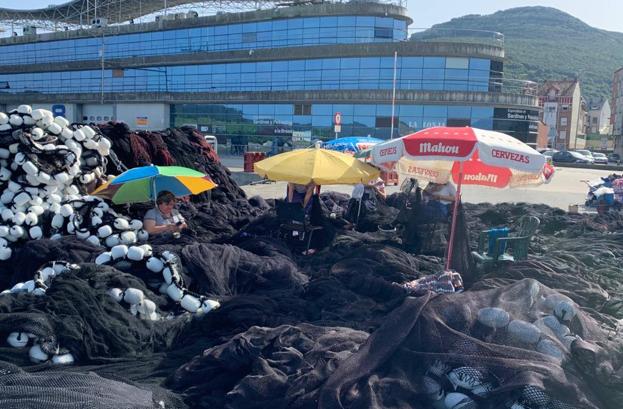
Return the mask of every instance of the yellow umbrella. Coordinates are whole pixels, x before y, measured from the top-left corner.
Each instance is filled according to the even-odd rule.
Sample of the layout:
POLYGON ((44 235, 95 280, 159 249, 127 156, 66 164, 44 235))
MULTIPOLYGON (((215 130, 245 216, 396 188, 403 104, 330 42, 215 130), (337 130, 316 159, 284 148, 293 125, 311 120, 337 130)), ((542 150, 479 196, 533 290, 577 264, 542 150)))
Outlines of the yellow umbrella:
POLYGON ((312 182, 317 185, 340 184, 351 184, 366 183, 378 177, 380 172, 378 169, 355 158, 351 155, 315 147, 316 148, 300 149, 276 155, 255 163, 254 168, 255 173, 272 180, 290 182, 305 185, 312 182))

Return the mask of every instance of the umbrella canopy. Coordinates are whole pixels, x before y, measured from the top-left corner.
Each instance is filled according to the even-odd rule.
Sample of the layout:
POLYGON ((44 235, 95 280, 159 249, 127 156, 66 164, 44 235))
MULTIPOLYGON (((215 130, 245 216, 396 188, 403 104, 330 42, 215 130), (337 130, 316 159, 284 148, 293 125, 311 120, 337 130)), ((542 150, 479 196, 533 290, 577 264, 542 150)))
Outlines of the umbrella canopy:
POLYGON ((305 149, 299 149, 273 156, 255 163, 255 173, 272 180, 286 181, 299 184, 307 184, 313 181, 316 185, 337 184, 351 184, 366 183, 379 176, 379 170, 354 158, 353 156, 335 151, 316 147, 305 149))
POLYGON ((109 182, 101 186, 91 194, 108 198, 116 204, 145 202, 155 199, 159 191, 170 191, 177 197, 201 193, 217 186, 207 175, 189 168, 174 166, 145 166, 127 170, 109 182))
POLYGON ((547 164, 545 157, 526 144, 508 135, 499 132, 469 128, 436 127, 423 130, 407 136, 376 145, 372 149, 372 162, 378 164, 396 163, 396 170, 401 174, 438 183, 444 183, 451 179, 459 185, 459 176, 462 170, 461 184, 479 185, 500 188, 538 185, 549 182, 553 174, 553 167, 547 164))
POLYGON ((348 153, 352 153, 356 154, 377 144, 384 141, 381 139, 369 137, 342 137, 324 143, 322 148, 348 153))
POLYGON ((462 184, 480 185, 499 188, 538 185, 550 181, 554 171, 544 156, 529 146, 513 137, 502 133, 474 128, 434 127, 376 145, 372 147, 372 162, 381 165, 396 164, 396 170, 401 174, 438 183, 446 183, 451 177, 458 186, 455 200, 446 268, 450 267, 454 242, 457 211, 462 184))

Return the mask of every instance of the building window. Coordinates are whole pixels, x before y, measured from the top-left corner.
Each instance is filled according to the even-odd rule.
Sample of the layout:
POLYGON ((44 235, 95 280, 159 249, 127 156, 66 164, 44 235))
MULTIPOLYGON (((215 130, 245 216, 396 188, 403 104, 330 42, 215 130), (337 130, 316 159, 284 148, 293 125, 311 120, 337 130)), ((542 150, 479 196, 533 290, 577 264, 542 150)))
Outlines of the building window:
POLYGON ((470 126, 472 121, 468 118, 448 118, 447 121, 447 126, 450 127, 461 127, 470 126))
MULTIPOLYGON (((381 117, 376 117, 375 123, 375 127, 380 128, 390 128, 392 125, 392 117, 387 116, 383 116, 381 117)), ((397 122, 395 116, 394 118, 394 124, 398 123, 397 122)))
POLYGON ((567 124, 567 118, 565 117, 561 117, 560 121, 560 125, 562 126, 566 126, 567 124))
POLYGON ((257 40, 257 32, 249 32, 247 33, 243 33, 242 36, 242 41, 243 43, 247 43, 256 42, 257 40))
POLYGON ((294 107, 294 115, 311 115, 311 104, 295 104, 294 107))
POLYGON ((375 27, 374 31, 375 35, 374 33, 375 38, 385 38, 389 39, 393 38, 393 29, 389 28, 381 27, 375 27))
POLYGON ((569 105, 565 104, 561 106, 561 108, 563 111, 567 111, 569 107, 569 105))

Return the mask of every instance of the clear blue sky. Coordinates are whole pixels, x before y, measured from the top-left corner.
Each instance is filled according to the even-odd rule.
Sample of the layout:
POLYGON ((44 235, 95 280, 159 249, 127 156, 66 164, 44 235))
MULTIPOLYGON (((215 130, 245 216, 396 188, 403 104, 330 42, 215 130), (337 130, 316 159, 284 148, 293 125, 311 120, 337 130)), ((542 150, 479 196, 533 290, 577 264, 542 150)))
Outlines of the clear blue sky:
MULTIPOLYGON (((544 0, 538 1, 522 0, 408 0, 409 15, 414 19, 413 27, 429 27, 437 23, 444 22, 452 18, 468 14, 489 14, 499 10, 523 6, 547 6, 557 8, 579 18, 592 26, 608 30, 623 32, 623 22, 620 17, 623 13, 623 1, 617 0, 544 0)), ((68 0, 0 0, 0 7, 25 9, 32 8, 43 8, 50 4, 62 4, 68 0)))

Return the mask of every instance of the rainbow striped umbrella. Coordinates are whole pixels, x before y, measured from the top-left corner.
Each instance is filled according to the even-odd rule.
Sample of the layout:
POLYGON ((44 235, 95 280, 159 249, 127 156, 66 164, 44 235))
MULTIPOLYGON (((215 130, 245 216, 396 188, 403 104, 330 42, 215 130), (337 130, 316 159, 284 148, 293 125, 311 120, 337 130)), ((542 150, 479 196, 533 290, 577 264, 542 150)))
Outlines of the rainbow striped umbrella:
POLYGON ((176 166, 156 166, 152 165, 130 169, 124 172, 95 190, 92 195, 108 198, 115 204, 135 203, 155 200, 159 191, 170 191, 177 197, 201 193, 217 186, 207 175, 189 168, 176 166))

